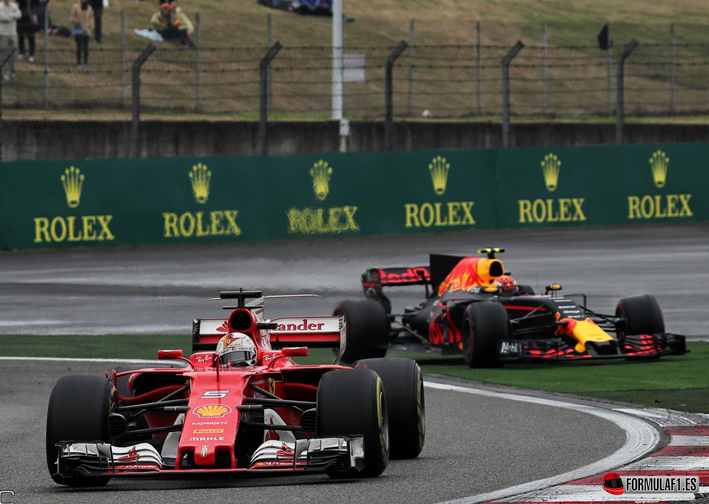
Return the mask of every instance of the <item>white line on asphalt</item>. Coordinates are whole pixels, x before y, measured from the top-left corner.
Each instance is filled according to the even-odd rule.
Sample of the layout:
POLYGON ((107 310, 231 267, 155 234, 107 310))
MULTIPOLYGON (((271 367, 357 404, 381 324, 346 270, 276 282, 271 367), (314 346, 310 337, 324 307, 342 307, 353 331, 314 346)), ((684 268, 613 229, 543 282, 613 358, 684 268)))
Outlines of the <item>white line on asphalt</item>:
POLYGON ((656 428, 644 420, 608 409, 557 400, 477 389, 455 385, 426 381, 425 386, 429 388, 504 399, 578 411, 602 418, 615 424, 626 432, 626 442, 619 450, 605 458, 583 467, 558 475, 491 492, 444 502, 446 504, 471 504, 494 501, 521 494, 539 490, 608 471, 638 459, 654 450, 660 441, 660 435, 656 428))
POLYGON ((123 363, 148 364, 165 363, 165 361, 157 360, 133 359, 129 359, 117 358, 113 359, 107 358, 72 358, 50 357, 22 357, 0 356, 0 360, 11 361, 46 361, 69 362, 84 362, 107 363, 123 363))
MULTIPOLYGON (((527 496, 530 502, 606 502, 610 500, 617 502, 632 502, 634 503, 680 501, 690 501, 695 499, 695 493, 627 493, 617 496, 612 496, 608 493, 599 485, 566 485, 536 492, 531 496, 527 496)), ((701 493, 704 487, 700 487, 699 490, 701 493)), ((502 502, 510 502, 506 500, 502 502)))
POLYGON ((709 446, 709 436, 702 436, 680 435, 673 435, 669 444, 669 446, 709 446))
POLYGON ((709 457, 703 456, 659 456, 657 457, 650 457, 633 463, 622 470, 635 471, 660 471, 665 470, 688 471, 709 470, 709 457))

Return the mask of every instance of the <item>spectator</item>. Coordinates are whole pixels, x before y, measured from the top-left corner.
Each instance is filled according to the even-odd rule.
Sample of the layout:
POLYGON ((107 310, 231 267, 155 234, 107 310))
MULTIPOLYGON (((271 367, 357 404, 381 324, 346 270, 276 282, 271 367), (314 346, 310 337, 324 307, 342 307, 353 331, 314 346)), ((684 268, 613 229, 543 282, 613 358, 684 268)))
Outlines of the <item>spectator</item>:
POLYGON ((192 37, 194 33, 194 27, 187 15, 183 13, 181 7, 179 7, 178 0, 171 0, 170 4, 174 19, 181 22, 180 26, 184 26, 187 31, 189 46, 191 43, 192 37))
POLYGON ((155 13, 151 19, 151 26, 156 31, 167 41, 172 41, 180 44, 184 46, 188 46, 192 44, 189 38, 188 29, 184 22, 173 13, 171 5, 168 2, 161 4, 160 11, 155 13))
POLYGON ((94 15, 92 7, 89 5, 87 0, 81 0, 74 4, 71 11, 70 20, 74 27, 73 32, 76 43, 77 69, 88 69, 88 48, 89 40, 93 31, 94 25, 94 15), (83 65, 82 62, 82 55, 83 57, 83 65))
POLYGON ((39 5, 39 0, 19 0, 19 6, 22 16, 18 22, 17 26, 18 38, 18 59, 23 59, 25 51, 25 38, 27 39, 29 48, 29 63, 34 62, 35 46, 35 34, 38 30, 38 18, 37 14, 39 5))
POLYGON ((88 3, 92 7, 94 14, 94 39, 97 43, 101 43, 102 37, 102 26, 103 0, 89 0, 88 3))
MULTIPOLYGON (((2 0, 0 3, 0 52, 11 47, 17 47, 17 21, 22 15, 18 5, 8 0, 2 0)), ((4 67, 3 72, 3 79, 7 81, 14 77, 14 53, 4 67)))

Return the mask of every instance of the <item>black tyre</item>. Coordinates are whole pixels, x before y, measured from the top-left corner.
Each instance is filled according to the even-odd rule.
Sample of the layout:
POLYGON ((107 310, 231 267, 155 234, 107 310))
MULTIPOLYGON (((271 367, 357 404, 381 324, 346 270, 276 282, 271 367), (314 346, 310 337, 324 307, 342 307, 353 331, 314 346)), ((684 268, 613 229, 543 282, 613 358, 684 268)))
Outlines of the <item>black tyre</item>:
POLYGON ((664 319, 660 308, 655 298, 651 295, 638 295, 622 298, 619 302, 616 309, 616 318, 619 319, 616 325, 618 340, 621 341, 628 335, 650 334, 665 333, 665 328, 664 319))
POLYGON ((465 311, 462 326, 462 337, 464 358, 466 363, 472 368, 497 367, 503 366, 498 358, 497 347, 498 340, 511 338, 511 330, 508 316, 502 304, 495 302, 476 302, 470 304, 465 311))
MULTIPOLYGON (((364 470, 358 474, 367 477, 374 477, 380 475, 388 465, 390 449, 387 401, 383 382, 377 373, 369 369, 356 369, 352 370, 332 371, 324 374, 320 381, 317 398, 318 437, 364 436, 364 470)), ((334 477, 350 476, 354 474, 330 471, 329 476, 334 477)))
POLYGON ((57 464, 58 450, 55 444, 60 441, 79 440, 109 442, 108 427, 108 416, 115 404, 115 390, 112 383, 107 378, 92 376, 67 376, 59 379, 53 389, 49 400, 46 430, 46 454, 48 470, 54 481, 60 484, 72 486, 103 486, 111 479, 107 477, 82 477, 78 475, 66 478, 57 474, 57 464))
POLYGON ((380 358, 385 356, 389 337, 390 327, 389 317, 380 303, 370 300, 361 301, 343 301, 334 309, 334 315, 344 315, 347 324, 346 329, 347 337, 346 348, 342 358, 342 362, 351 363, 357 360, 368 358, 380 358))
POLYGON ((414 360, 402 358, 384 358, 382 359, 368 359, 357 361, 354 366, 373 370, 381 377, 386 391, 389 419, 391 454, 391 459, 412 459, 417 457, 423 449, 425 438, 425 400, 422 373, 420 367, 414 360))

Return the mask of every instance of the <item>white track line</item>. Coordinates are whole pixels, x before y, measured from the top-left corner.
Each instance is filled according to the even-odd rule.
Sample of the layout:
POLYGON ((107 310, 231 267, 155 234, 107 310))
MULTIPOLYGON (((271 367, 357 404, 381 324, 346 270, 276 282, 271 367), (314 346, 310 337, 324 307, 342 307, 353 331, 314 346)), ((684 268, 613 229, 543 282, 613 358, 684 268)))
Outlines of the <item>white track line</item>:
POLYGON ((114 363, 118 362, 120 363, 151 364, 164 363, 167 361, 161 360, 131 359, 117 358, 113 359, 107 358, 72 358, 50 357, 22 357, 0 356, 0 361, 46 361, 69 362, 82 362, 105 363, 114 363))
POLYGON ((613 454, 586 466, 558 475, 491 492, 449 501, 440 504, 472 504, 500 500, 509 497, 539 490, 597 474, 625 465, 653 451, 660 441, 660 435, 657 429, 647 421, 608 409, 558 400, 489 391, 454 385, 426 381, 425 386, 429 388, 504 399, 573 410, 593 415, 612 422, 625 431, 627 436, 625 444, 613 454))

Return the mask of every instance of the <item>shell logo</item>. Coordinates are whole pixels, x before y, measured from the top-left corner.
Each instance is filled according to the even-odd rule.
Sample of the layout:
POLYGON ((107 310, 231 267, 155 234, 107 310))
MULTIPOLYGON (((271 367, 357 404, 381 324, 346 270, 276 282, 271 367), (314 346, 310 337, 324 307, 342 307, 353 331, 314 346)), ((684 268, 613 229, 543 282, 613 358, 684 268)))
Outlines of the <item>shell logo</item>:
POLYGON ((201 418, 210 418, 223 417, 232 411, 230 407, 228 406, 216 404, 202 405, 193 412, 201 418))

